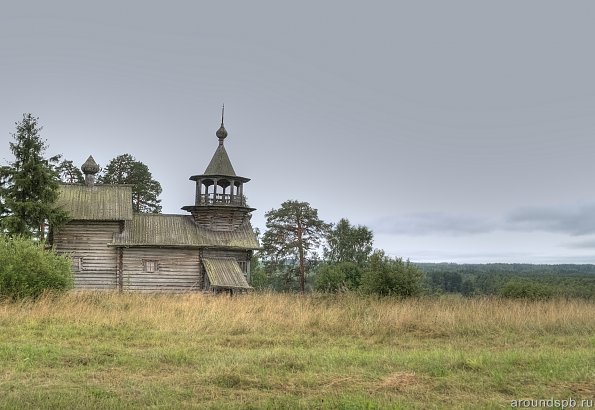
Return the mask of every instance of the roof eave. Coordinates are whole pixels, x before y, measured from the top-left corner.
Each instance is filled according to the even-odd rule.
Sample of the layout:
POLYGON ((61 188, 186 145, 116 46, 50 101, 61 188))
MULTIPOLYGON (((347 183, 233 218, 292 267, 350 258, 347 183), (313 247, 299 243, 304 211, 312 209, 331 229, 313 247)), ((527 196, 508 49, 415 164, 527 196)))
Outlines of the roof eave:
POLYGON ((147 244, 125 243, 116 243, 112 242, 107 244, 108 247, 125 248, 158 248, 201 249, 210 249, 233 250, 261 250, 263 247, 241 246, 232 246, 210 245, 181 244, 147 244))
POLYGON ((199 179, 223 178, 227 178, 237 180, 245 183, 250 181, 252 179, 244 177, 235 175, 215 174, 202 174, 200 175, 194 175, 188 178, 191 180, 196 181, 199 179))

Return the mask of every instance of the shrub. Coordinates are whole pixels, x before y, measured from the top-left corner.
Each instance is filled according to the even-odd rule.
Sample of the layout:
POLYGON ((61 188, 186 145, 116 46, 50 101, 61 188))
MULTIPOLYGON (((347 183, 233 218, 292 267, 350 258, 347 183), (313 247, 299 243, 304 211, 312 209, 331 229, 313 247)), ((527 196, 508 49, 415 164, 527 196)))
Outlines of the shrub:
POLYGON ((315 289, 324 292, 336 292, 344 290, 354 290, 358 288, 361 280, 362 270, 356 263, 350 262, 341 262, 339 263, 335 263, 323 264, 319 269, 315 279, 315 289))
POLYGON ((500 290, 500 296, 508 298, 521 298, 534 300, 547 299, 553 296, 553 292, 552 288, 546 285, 525 280, 514 279, 507 282, 500 290))
POLYGON ((392 295, 399 296, 415 296, 422 293, 423 272, 409 261, 403 262, 402 258, 397 258, 393 259, 386 256, 383 251, 377 251, 369 258, 369 265, 363 273, 361 288, 364 293, 386 296, 392 295))
POLYGON ((9 238, 0 236, 0 297, 14 299, 29 298, 36 298, 46 290, 63 291, 73 287, 73 279, 71 271, 71 262, 69 258, 57 255, 52 251, 45 250, 42 243, 22 238, 9 238))

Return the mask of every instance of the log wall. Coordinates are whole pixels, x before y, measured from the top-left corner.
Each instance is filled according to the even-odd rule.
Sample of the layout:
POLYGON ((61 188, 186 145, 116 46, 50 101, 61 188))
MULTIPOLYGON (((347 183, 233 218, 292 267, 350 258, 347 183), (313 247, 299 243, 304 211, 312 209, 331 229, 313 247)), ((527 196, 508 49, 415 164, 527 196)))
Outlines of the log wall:
POLYGON ((199 251, 195 249, 153 248, 124 248, 122 254, 122 291, 189 291, 202 289, 199 265, 199 251), (146 272, 147 260, 149 264, 157 263, 155 272, 146 272))
POLYGON ((159 248, 116 248, 107 246, 112 240, 114 233, 119 233, 122 227, 119 222, 105 221, 90 222, 72 221, 53 233, 53 247, 59 254, 66 254, 74 258, 81 258, 80 270, 74 269, 75 289, 118 289, 126 291, 186 291, 201 290, 208 286, 203 264, 199 262, 201 257, 235 257, 250 281, 249 266, 251 251, 231 250, 159 248), (157 269, 153 272, 146 272, 146 261, 156 261, 157 269))
POLYGON ((120 223, 116 221, 94 222, 72 221, 61 227, 54 233, 53 240, 54 249, 59 253, 68 255, 74 258, 82 258, 80 266, 73 268, 75 288, 84 289, 117 289, 117 250, 106 245, 112 241, 113 234, 120 231, 120 223))
POLYGON ((192 215, 196 223, 199 225, 215 231, 234 231, 243 224, 247 217, 250 208, 232 207, 227 208, 223 207, 213 208, 196 206, 191 211, 192 215))

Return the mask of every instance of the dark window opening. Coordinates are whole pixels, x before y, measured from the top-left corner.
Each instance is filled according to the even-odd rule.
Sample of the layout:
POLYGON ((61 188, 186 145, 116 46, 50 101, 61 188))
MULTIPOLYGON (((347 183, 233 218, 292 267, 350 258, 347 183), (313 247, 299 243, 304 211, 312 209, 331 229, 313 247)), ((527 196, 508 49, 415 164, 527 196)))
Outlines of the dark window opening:
POLYGON ((83 271, 83 258, 81 257, 73 257, 72 259, 73 265, 72 263, 72 268, 74 272, 79 272, 83 271))
POLYGON ((143 271, 149 273, 158 272, 159 268, 159 264, 158 260, 152 259, 144 259, 143 262, 143 271))

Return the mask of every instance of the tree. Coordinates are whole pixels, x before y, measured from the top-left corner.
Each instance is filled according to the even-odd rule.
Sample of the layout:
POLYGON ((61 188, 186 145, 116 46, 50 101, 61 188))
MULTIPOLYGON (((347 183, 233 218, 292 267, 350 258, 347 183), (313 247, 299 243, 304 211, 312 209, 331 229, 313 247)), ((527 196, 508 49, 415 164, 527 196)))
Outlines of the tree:
POLYGON ((80 168, 74 165, 73 161, 67 160, 62 160, 59 164, 55 169, 61 182, 71 184, 80 184, 84 182, 84 178, 80 168))
POLYGON ((327 261, 336 263, 341 262, 353 262, 360 266, 364 265, 373 250, 373 233, 369 228, 360 225, 356 226, 351 225, 347 219, 343 218, 328 232, 327 239, 327 246, 324 247, 324 255, 327 261))
POLYGON ((382 296, 400 296, 405 297, 419 295, 422 291, 422 286, 423 272, 408 261, 404 262, 401 258, 391 258, 385 255, 384 251, 376 250, 370 257, 368 265, 362 277, 362 282, 361 287, 364 293, 381 295, 382 296))
POLYGON ((47 144, 39 135, 42 127, 38 126, 38 119, 30 114, 24 114, 22 121, 16 123, 16 133, 12 134, 14 141, 9 144, 15 159, 7 165, 0 168, 0 213, 2 230, 12 236, 20 235, 28 238, 33 237, 40 240, 44 240, 47 225, 57 226, 66 220, 67 214, 63 211, 56 208, 54 204, 58 196, 58 178, 53 166, 59 160, 60 156, 56 156, 48 158, 44 157, 47 144))
POLYGON ((98 179, 98 183, 111 184, 128 184, 132 185, 132 194, 133 210, 136 212, 149 213, 161 213, 160 199, 158 197, 162 191, 160 183, 152 178, 152 175, 147 166, 129 154, 123 154, 111 160, 105 168, 103 173, 98 179))
POLYGON ((305 275, 307 258, 315 259, 315 254, 320 243, 330 226, 319 218, 317 209, 312 208, 309 203, 289 200, 283 203, 279 209, 273 209, 265 214, 267 230, 264 234, 262 243, 265 257, 269 262, 286 264, 290 261, 297 261, 301 293, 305 291, 305 275))

